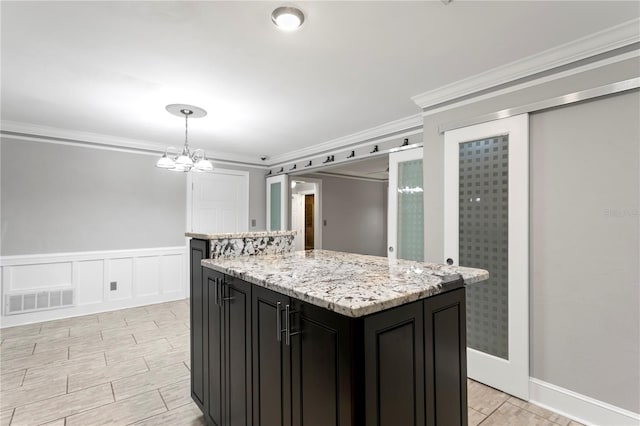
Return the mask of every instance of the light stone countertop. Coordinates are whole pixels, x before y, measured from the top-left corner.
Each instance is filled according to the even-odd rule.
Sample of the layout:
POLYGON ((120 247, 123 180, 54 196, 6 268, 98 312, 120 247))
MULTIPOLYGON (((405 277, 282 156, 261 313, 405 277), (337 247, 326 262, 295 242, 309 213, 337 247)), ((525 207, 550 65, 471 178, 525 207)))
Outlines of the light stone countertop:
POLYGON ((206 240, 225 239, 248 238, 274 237, 278 236, 295 235, 298 231, 248 231, 244 232, 224 233, 207 234, 205 233, 185 232, 185 236, 187 237, 206 240))
POLYGON ((272 290, 285 295, 319 306, 349 317, 360 317, 438 294, 443 292, 489 279, 489 274, 486 270, 401 260, 390 260, 384 257, 371 256, 323 250, 308 250, 276 255, 249 256, 202 260, 203 266, 272 290))

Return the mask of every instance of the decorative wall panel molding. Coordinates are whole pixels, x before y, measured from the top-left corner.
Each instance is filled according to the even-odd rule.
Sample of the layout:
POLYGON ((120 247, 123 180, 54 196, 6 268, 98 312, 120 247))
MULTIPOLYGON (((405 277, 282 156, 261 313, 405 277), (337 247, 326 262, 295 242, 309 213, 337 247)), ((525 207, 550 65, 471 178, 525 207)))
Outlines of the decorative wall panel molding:
POLYGON ((2 301, 13 295, 50 292, 65 289, 73 290, 74 300, 73 306, 67 307, 62 306, 52 310, 28 310, 8 316, 3 305, 1 328, 129 307, 181 299, 188 297, 186 278, 186 246, 160 248, 47 254, 38 255, 8 256, 0 258, 2 297, 2 301))

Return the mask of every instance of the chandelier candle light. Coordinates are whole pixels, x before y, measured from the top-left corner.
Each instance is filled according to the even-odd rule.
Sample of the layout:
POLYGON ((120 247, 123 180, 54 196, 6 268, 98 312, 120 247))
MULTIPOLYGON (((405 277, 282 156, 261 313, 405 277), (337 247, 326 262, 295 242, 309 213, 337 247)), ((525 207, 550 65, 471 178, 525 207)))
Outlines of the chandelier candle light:
POLYGON ((187 172, 191 171, 196 172, 213 172, 213 165, 206 157, 205 151, 201 149, 197 149, 192 152, 190 151, 188 141, 188 118, 200 118, 206 116, 207 112, 203 109, 195 106, 183 104, 171 104, 166 106, 166 110, 172 114, 180 117, 184 116, 185 120, 185 139, 183 148, 181 154, 175 147, 171 146, 167 148, 162 156, 156 163, 156 167, 174 171, 187 172), (176 153, 174 157, 167 156, 170 150, 174 150, 176 153))

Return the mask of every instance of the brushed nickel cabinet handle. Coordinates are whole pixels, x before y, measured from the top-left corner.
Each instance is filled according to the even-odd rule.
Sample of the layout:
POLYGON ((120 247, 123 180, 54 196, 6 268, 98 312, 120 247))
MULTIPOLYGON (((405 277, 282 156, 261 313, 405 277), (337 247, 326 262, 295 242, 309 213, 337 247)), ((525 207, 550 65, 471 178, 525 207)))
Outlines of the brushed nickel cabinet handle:
POLYGON ((276 307, 276 311, 277 315, 276 319, 277 337, 277 342, 281 342, 282 338, 281 337, 282 332, 281 317, 281 302, 277 300, 276 307))

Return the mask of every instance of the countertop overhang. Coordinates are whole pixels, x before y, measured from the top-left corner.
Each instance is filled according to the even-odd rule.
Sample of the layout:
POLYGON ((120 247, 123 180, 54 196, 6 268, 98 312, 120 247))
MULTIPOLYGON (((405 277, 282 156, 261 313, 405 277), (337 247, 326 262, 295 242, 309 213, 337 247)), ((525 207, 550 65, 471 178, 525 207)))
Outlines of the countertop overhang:
POLYGON ((201 260, 203 266, 321 307, 349 317, 360 317, 374 313, 488 279, 489 272, 479 269, 402 260, 391 260, 385 257, 363 255, 323 250, 308 250, 275 255, 248 256, 201 260))
POLYGON ((244 232, 224 233, 214 233, 210 234, 208 233, 186 232, 185 237, 207 240, 225 239, 244 238, 254 238, 271 237, 291 235, 295 235, 298 231, 248 231, 244 232))

